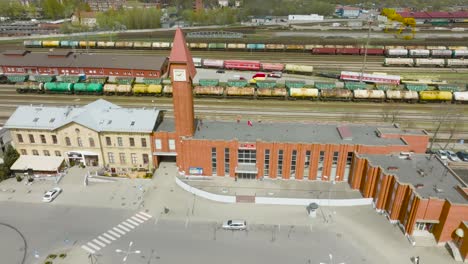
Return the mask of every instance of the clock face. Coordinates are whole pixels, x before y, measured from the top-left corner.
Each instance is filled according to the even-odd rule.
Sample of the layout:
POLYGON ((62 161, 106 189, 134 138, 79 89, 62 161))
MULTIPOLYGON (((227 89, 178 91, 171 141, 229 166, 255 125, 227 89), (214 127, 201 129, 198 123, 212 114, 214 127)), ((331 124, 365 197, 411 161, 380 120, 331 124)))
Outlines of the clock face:
POLYGON ((182 69, 174 69, 173 72, 173 81, 180 81, 185 82, 186 80, 186 70, 182 69))

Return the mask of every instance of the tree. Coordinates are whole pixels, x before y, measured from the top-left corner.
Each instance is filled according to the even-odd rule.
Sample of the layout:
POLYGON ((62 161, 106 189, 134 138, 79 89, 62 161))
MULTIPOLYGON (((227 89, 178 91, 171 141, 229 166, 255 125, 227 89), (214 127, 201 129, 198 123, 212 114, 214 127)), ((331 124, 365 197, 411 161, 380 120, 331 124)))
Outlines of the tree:
MULTIPOLYGON (((436 106, 433 110, 433 122, 435 127, 432 139, 430 145, 429 150, 432 150, 434 143, 438 138, 438 135, 442 126, 450 126, 459 127, 454 123, 459 122, 460 117, 457 110, 455 105, 444 103, 439 104, 441 105, 436 106)), ((454 131, 453 133, 455 133, 455 129, 454 131)))
POLYGON ((8 178, 10 174, 11 173, 10 168, 20 156, 19 154, 13 146, 9 145, 8 146, 4 155, 4 163, 0 168, 0 180, 2 180, 8 178))

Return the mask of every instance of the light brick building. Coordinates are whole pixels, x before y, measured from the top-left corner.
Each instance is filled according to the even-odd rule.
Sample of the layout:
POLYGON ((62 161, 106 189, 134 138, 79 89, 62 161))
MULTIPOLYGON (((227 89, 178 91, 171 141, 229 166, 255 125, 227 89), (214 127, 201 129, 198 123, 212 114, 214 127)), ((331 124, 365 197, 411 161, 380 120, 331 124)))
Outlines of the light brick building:
POLYGON ((155 109, 133 108, 123 108, 101 99, 82 107, 71 107, 19 106, 4 126, 10 130, 13 144, 21 155, 63 156, 68 160, 72 160, 91 166, 99 166, 106 167, 113 173, 125 173, 132 170, 139 170, 150 171, 154 168, 151 156, 152 154, 151 135, 158 125, 161 119, 159 111, 155 109))

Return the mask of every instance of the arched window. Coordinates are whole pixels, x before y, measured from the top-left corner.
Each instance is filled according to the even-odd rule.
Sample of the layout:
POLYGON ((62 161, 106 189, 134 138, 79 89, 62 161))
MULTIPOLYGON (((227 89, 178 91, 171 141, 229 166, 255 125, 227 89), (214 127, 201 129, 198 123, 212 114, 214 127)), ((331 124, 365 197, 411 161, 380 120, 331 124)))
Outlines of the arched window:
POLYGON ((77 139, 77 143, 79 147, 82 147, 83 145, 82 139, 79 137, 77 139))
POLYGON ((90 137, 89 139, 89 143, 90 147, 95 147, 95 143, 93 138, 90 137))
POLYGON ((67 146, 71 146, 71 141, 69 137, 65 137, 65 141, 67 146))

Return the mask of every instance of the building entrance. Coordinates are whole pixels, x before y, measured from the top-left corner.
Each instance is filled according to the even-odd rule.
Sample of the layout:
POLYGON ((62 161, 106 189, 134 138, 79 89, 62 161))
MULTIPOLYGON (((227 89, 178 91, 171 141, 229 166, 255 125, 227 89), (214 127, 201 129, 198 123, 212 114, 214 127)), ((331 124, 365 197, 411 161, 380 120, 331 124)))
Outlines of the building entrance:
POLYGON ((176 157, 178 156, 158 156, 159 162, 167 162, 176 163, 176 157))
POLYGON ((256 173, 237 173, 237 178, 240 179, 256 179, 257 175, 256 173))

